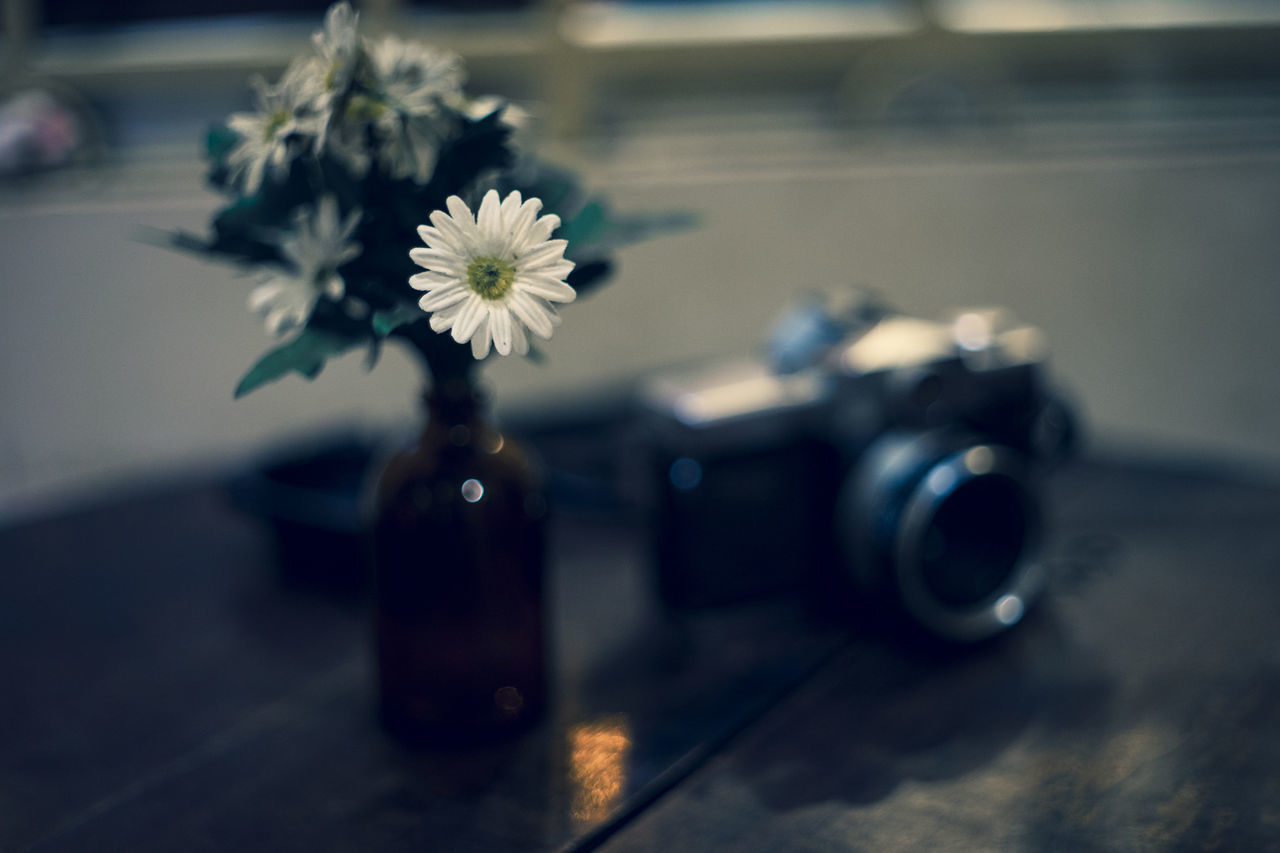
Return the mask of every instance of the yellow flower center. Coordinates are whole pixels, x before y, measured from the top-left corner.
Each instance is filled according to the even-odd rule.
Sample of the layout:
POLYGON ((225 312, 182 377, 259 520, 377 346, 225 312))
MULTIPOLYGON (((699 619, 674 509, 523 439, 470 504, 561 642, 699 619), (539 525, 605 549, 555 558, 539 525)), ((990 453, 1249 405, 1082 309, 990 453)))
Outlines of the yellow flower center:
POLYGON ((279 108, 271 112, 263 128, 263 141, 268 142, 272 141, 279 130, 282 127, 288 122, 291 116, 289 111, 283 108, 279 108))
POLYGON ((344 69, 345 63, 340 60, 332 63, 329 68, 324 78, 323 85, 326 91, 333 91, 336 87, 338 74, 344 69))
POLYGON ((466 276, 466 283, 473 291, 486 300, 497 300, 502 298, 510 289, 514 281, 516 271, 513 265, 499 258, 490 256, 483 256, 473 259, 467 267, 466 276))
POLYGON ((351 98, 346 107, 346 116, 350 119, 357 121, 371 121, 379 117, 386 109, 386 104, 380 100, 367 95, 356 95, 351 98))

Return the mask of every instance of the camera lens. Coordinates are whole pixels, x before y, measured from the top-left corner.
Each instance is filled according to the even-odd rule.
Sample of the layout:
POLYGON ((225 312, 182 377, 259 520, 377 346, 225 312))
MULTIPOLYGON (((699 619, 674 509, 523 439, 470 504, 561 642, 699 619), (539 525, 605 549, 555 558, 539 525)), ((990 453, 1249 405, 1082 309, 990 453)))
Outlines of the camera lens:
POLYGON ((860 587, 894 594, 908 617, 937 636, 958 641, 975 641, 1002 632, 1016 623, 1042 590, 1045 573, 1037 558, 1040 530, 1039 506, 1023 455, 1005 446, 984 443, 950 430, 888 434, 871 447, 844 489, 839 508, 848 568, 860 587))
POLYGON ((937 601, 950 607, 969 607, 985 601, 1005 585, 1022 555, 1027 540, 1028 520, 1021 493, 1017 483, 1005 477, 987 476, 966 481, 949 493, 935 509, 932 520, 920 535, 920 573, 923 584, 937 601))

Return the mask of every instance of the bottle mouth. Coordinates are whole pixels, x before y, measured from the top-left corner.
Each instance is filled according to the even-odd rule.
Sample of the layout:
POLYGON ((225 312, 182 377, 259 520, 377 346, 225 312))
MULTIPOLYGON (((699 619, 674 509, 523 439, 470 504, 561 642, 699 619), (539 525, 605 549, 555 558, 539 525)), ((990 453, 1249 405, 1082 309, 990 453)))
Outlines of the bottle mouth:
POLYGON ((907 497, 894 540, 894 572, 904 605, 911 615, 932 631, 947 638, 970 641, 994 635, 1017 623, 1043 583, 1043 570, 1038 559, 1041 521, 1038 503, 1028 483, 1021 458, 1010 449, 980 443, 948 455, 931 466, 907 497))

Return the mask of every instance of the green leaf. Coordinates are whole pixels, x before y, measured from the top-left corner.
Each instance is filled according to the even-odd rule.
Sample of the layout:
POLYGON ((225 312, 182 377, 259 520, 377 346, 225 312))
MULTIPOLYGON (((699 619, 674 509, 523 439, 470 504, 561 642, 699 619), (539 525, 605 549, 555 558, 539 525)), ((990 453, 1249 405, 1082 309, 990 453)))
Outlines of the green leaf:
POLYGON ((423 318, 424 312, 415 304, 400 304, 388 309, 379 311, 373 314, 371 322, 375 333, 381 336, 385 336, 402 326, 423 318))
POLYGON ((610 222, 608 235, 600 241, 612 250, 628 245, 649 240, 661 235, 690 230, 701 226, 701 220, 696 214, 686 211, 667 211, 664 212, 632 214, 615 218, 610 222))
POLYGON ((563 223, 555 236, 569 241, 570 244, 588 244, 600 241, 609 232, 611 225, 607 209, 600 201, 593 200, 582 207, 573 218, 563 223))
POLYGON ((148 226, 134 226, 133 231, 133 240, 153 246, 205 256, 210 254, 209 244, 206 239, 182 230, 169 231, 148 226))
POLYGON ((359 341, 351 338, 312 328, 307 328, 291 341, 267 353, 253 366, 236 387, 234 395, 237 399, 244 396, 261 385, 278 380, 290 372, 296 372, 311 380, 321 372, 327 359, 345 352, 357 345, 359 341))
POLYGON ((221 164, 229 152, 233 149, 240 139, 238 134, 225 125, 215 125, 208 128, 205 140, 205 152, 207 157, 216 163, 221 164))

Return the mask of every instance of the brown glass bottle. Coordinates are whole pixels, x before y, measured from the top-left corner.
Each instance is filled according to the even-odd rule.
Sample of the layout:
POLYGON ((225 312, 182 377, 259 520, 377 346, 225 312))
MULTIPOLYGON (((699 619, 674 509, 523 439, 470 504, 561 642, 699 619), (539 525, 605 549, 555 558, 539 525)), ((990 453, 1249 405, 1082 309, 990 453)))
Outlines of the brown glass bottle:
POLYGON ((524 728, 545 709, 547 686, 544 583, 546 505, 538 466, 522 449, 487 423, 469 383, 436 389, 425 396, 428 422, 417 442, 390 457, 373 488, 373 537, 376 643, 382 721, 392 732, 411 739, 439 742, 484 740, 524 728))

